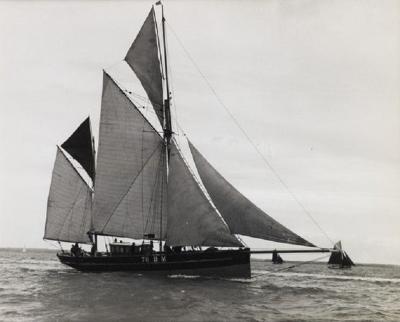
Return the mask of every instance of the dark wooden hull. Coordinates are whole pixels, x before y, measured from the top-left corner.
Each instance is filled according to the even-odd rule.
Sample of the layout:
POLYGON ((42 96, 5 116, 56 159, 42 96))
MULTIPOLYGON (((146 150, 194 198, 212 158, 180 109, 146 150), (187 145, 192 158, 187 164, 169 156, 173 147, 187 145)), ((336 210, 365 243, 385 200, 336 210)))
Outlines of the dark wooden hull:
POLYGON ((238 277, 251 278, 250 259, 250 253, 249 249, 240 249, 238 250, 198 251, 175 253, 161 253, 155 252, 148 256, 137 254, 120 255, 84 256, 75 257, 68 253, 61 253, 57 254, 60 262, 81 271, 91 271, 95 272, 110 271, 156 272, 167 275, 177 274, 228 277, 238 277))

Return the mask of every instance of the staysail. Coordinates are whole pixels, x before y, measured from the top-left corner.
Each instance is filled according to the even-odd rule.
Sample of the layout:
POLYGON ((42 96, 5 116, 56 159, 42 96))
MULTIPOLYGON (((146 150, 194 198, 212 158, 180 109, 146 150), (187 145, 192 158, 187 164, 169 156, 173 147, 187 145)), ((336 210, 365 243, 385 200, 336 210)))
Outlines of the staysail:
POLYGON ((95 172, 94 153, 90 122, 89 116, 75 131, 61 146, 65 150, 82 166, 91 178, 94 181, 95 172))
POLYGON ((199 246, 203 245, 210 246, 242 246, 235 236, 231 235, 230 231, 199 187, 176 145, 172 141, 171 146, 168 183, 168 214, 167 237, 166 243, 169 245, 194 245, 199 246))
POLYGON ((44 239, 71 242, 90 243, 87 233, 90 229, 91 217, 92 191, 65 155, 60 148, 58 148, 52 178, 48 200, 46 221, 44 239))
POLYGON ((256 206, 244 196, 226 180, 223 177, 204 157, 189 141, 190 148, 198 171, 202 181, 215 205, 228 225, 232 233, 278 242, 313 247, 315 246, 279 223, 256 206))
POLYGON ((125 60, 132 69, 139 79, 149 98, 160 122, 163 126, 163 92, 161 68, 156 27, 155 13, 153 8, 152 8, 136 38, 126 55, 125 60))
MULTIPOLYGON (((164 207, 162 195, 165 189, 166 182, 165 178, 164 147, 162 138, 158 133, 108 74, 104 72, 99 139, 96 179, 96 191, 94 199, 93 219, 95 232, 102 234, 140 239, 146 234, 154 234, 158 239, 160 234, 160 218, 164 207)), ((165 219, 163 225, 167 224, 165 219)), ((165 232, 165 228, 161 230, 165 232)))

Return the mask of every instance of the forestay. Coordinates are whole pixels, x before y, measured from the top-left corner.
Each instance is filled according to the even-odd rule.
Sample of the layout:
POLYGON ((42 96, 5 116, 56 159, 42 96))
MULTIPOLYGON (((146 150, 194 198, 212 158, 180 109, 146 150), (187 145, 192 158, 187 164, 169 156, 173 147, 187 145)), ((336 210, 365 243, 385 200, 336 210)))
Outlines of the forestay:
POLYGON ((48 200, 46 222, 44 239, 55 240, 69 242, 90 243, 87 233, 90 230, 91 216, 92 193, 90 188, 64 154, 60 148, 58 148, 52 178, 48 200))
POLYGON ((142 27, 132 45, 127 53, 125 60, 135 73, 141 82, 153 106, 161 125, 163 125, 163 93, 161 67, 159 56, 159 52, 156 28, 156 23, 154 9, 152 8, 142 27))
MULTIPOLYGON (((160 234, 160 217, 163 211, 162 192, 165 187, 165 166, 162 137, 154 129, 137 108, 122 91, 108 74, 104 73, 99 138, 99 144, 96 177, 96 191, 94 199, 94 227, 96 232, 102 234, 140 239, 145 234, 153 233, 158 239, 160 234)), ((165 219, 163 225, 167 224, 165 219)))
POLYGON ((167 237, 166 243, 169 245, 195 245, 218 246, 242 246, 235 236, 231 235, 230 231, 218 214, 197 183, 174 142, 172 142, 171 147, 168 183, 168 214, 167 237))
POLYGON ((278 242, 292 244, 314 247, 315 246, 279 223, 260 209, 245 197, 226 180, 223 177, 204 157, 189 141, 190 148, 198 171, 204 185, 215 205, 228 225, 232 233, 278 242))
POLYGON ((65 150, 84 168, 93 181, 95 173, 94 154, 92 134, 91 133, 90 118, 88 117, 75 131, 61 146, 65 150))

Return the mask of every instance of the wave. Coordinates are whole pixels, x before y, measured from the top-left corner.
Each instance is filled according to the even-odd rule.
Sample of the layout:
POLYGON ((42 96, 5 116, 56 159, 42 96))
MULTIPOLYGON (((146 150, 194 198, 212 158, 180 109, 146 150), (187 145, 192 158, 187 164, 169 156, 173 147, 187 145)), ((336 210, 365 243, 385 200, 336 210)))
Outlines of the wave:
POLYGON ((254 271, 255 278, 259 276, 266 275, 278 276, 287 277, 310 277, 310 278, 334 280, 341 281, 341 280, 362 281, 374 283, 389 283, 400 284, 400 278, 390 278, 370 277, 342 275, 328 275, 312 273, 282 272, 273 272, 265 270, 254 271))
POLYGON ((272 283, 266 283, 268 284, 264 284, 260 285, 260 288, 265 290, 269 290, 273 292, 280 292, 284 293, 289 292, 292 294, 310 294, 327 293, 327 290, 319 287, 311 286, 292 286, 284 285, 280 286, 272 283))
POLYGON ((191 279, 197 279, 202 277, 198 275, 192 275, 176 274, 171 274, 173 275, 168 275, 168 278, 174 278, 191 279))

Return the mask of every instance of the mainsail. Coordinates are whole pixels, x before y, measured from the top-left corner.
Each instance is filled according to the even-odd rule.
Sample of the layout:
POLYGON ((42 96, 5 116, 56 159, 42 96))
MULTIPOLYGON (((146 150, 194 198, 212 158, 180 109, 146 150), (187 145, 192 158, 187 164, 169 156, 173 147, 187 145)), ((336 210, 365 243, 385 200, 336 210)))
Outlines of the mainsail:
POLYGON ((199 185, 195 180, 176 145, 173 141, 171 146, 169 176, 168 181, 168 214, 167 237, 167 244, 172 245, 196 245, 219 246, 243 246, 230 232, 228 228, 204 194, 199 185))
POLYGON ((228 225, 232 233, 239 234, 284 243, 315 247, 315 246, 291 231, 279 223, 256 206, 244 196, 226 180, 223 177, 189 141, 190 148, 198 171, 203 183, 215 205, 228 225))
POLYGON ((61 146, 65 150, 84 168, 93 181, 94 180, 95 172, 94 154, 92 134, 91 133, 90 119, 89 116, 61 146))
POLYGON ((96 180, 96 188, 93 213, 94 229, 97 233, 125 237, 141 239, 146 234, 153 234, 158 238, 160 238, 160 228, 160 219, 164 206, 162 198, 166 183, 164 179, 165 168, 164 157, 165 159, 163 138, 158 133, 108 74, 104 72, 101 112, 96 180))
POLYGON ((161 68, 159 53, 157 29, 154 9, 152 8, 143 25, 132 45, 126 55, 125 60, 140 80, 153 106, 161 125, 163 125, 163 92, 161 68))
POLYGON ((90 229, 91 219, 92 190, 82 178, 63 152, 58 148, 53 172, 51 185, 48 199, 45 231, 44 238, 46 239, 70 242, 90 243, 87 233, 90 229))

